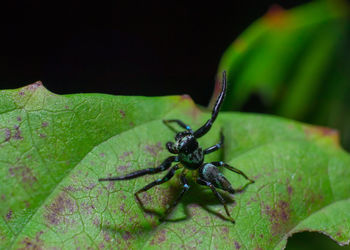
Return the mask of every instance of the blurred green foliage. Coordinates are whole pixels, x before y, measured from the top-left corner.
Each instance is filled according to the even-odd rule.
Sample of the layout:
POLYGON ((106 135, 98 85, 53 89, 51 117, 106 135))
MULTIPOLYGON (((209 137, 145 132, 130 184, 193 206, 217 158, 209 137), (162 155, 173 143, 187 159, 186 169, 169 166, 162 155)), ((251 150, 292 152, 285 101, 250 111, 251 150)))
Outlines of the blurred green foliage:
POLYGON ((240 37, 236 39, 223 55, 218 70, 218 80, 212 101, 215 101, 219 86, 219 78, 223 70, 227 70, 229 89, 224 105, 223 110, 234 110, 270 113, 310 123, 331 127, 340 131, 342 143, 346 149, 350 151, 350 52, 349 5, 344 1, 315 1, 290 10, 285 10, 278 6, 272 6, 267 14, 250 26, 240 37))
MULTIPOLYGON (((272 6, 267 14, 253 24, 238 38, 231 45, 224 54, 219 65, 217 82, 211 105, 214 103, 220 89, 220 77, 223 70, 227 70, 229 90, 222 110, 237 110, 269 113, 287 117, 310 123, 332 127, 339 130, 343 146, 350 151, 350 37, 349 6, 347 2, 334 0, 325 1, 315 1, 291 10, 285 10, 278 6, 272 6)), ((350 249, 349 246, 341 247, 327 237, 318 233, 305 232, 294 235, 288 242, 287 249, 350 249)))

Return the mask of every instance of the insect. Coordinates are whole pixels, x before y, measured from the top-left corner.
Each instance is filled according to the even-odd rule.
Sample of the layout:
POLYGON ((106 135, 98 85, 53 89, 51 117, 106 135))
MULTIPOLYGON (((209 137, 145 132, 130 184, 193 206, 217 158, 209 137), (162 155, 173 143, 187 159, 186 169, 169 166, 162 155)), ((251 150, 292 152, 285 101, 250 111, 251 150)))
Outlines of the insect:
POLYGON ((179 195, 167 209, 163 216, 159 220, 164 220, 176 206, 190 187, 186 178, 186 174, 190 171, 197 171, 197 176, 196 183, 209 187, 217 198, 223 205, 229 220, 234 223, 234 220, 231 216, 224 199, 217 189, 223 190, 233 194, 241 191, 254 181, 248 177, 240 170, 221 161, 208 163, 204 163, 204 156, 221 148, 224 142, 224 137, 222 131, 220 133, 220 140, 217 144, 203 150, 198 144, 197 139, 203 136, 209 131, 218 115, 221 106, 225 96, 227 87, 226 80, 226 72, 224 71, 222 77, 222 88, 214 106, 211 117, 207 122, 198 129, 194 131, 186 124, 180 120, 176 119, 162 121, 167 125, 170 123, 175 123, 186 130, 176 133, 175 138, 175 142, 167 142, 166 147, 171 154, 176 154, 165 159, 158 167, 139 170, 123 176, 106 178, 100 178, 99 181, 116 181, 134 179, 145 175, 154 174, 170 169, 163 177, 155 180, 139 190, 135 193, 135 197, 140 201, 138 195, 150 189, 155 186, 169 181, 174 175, 177 170, 182 169, 180 176, 180 181, 183 187, 179 195), (221 166, 242 176, 250 182, 238 189, 233 189, 230 183, 220 171, 221 166), (172 163, 177 163, 172 167, 172 163))

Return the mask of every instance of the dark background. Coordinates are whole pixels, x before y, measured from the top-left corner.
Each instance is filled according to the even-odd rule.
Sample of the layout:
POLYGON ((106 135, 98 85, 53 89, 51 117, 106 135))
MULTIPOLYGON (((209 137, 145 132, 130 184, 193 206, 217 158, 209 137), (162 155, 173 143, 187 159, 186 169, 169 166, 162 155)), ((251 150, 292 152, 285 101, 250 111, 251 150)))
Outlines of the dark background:
POLYGON ((20 4, 16 2, 0 6, 1 25, 0 82, 0 89, 17 88, 41 80, 50 91, 59 94, 96 92, 120 95, 139 95, 152 96, 189 93, 198 104, 207 105, 213 91, 215 75, 220 57, 227 47, 253 22, 266 13, 272 5, 277 4, 287 9, 308 1, 303 0, 256 0, 254 1, 216 1, 196 3, 192 1, 185 3, 178 1, 151 2, 147 1, 141 2, 133 1, 126 5, 115 3, 110 5, 81 3, 57 4, 32 1, 20 4))

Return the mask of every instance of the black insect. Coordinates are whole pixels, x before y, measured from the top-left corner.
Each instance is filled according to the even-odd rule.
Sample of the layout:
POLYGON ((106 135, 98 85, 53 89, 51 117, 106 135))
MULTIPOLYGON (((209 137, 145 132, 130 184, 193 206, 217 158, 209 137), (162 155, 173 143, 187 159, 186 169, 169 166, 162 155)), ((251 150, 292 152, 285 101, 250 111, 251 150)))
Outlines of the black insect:
POLYGON ((213 109, 211 118, 205 124, 195 131, 192 130, 190 126, 181 121, 176 119, 172 120, 164 120, 164 124, 175 123, 186 130, 176 134, 175 138, 175 142, 167 142, 166 147, 170 153, 176 154, 176 156, 170 156, 157 167, 139 170, 123 176, 99 179, 99 181, 112 181, 127 180, 150 174, 155 174, 170 169, 165 176, 150 183, 135 193, 135 197, 139 200, 138 194, 144 192, 157 185, 161 184, 170 180, 178 169, 183 169, 180 178, 183 188, 179 196, 169 207, 166 211, 161 220, 165 219, 167 216, 178 203, 189 188, 188 182, 186 178, 187 171, 197 171, 197 183, 204 185, 210 188, 214 194, 223 205, 230 221, 235 222, 231 216, 223 198, 216 188, 226 191, 233 194, 242 190, 254 181, 246 176, 242 171, 221 161, 208 163, 204 163, 204 156, 217 150, 223 145, 224 139, 223 132, 220 133, 221 137, 220 142, 215 145, 203 150, 198 144, 197 139, 203 136, 209 131, 217 116, 226 93, 226 74, 224 70, 222 78, 222 89, 213 109), (240 189, 233 189, 230 183, 219 170, 219 167, 223 167, 240 175, 250 181, 240 189), (173 162, 178 163, 171 168, 173 162))

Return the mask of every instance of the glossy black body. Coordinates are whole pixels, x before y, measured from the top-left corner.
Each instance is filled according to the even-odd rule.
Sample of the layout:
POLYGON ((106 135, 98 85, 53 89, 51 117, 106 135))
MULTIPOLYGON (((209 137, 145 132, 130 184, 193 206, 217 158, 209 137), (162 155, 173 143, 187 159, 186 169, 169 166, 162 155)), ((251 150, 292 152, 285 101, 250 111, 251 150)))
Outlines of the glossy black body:
POLYGON ((170 153, 176 154, 176 156, 171 156, 162 162, 158 167, 139 170, 123 176, 99 179, 99 181, 115 181, 133 179, 148 174, 153 174, 170 169, 165 176, 152 182, 136 192, 135 195, 139 201, 138 194, 158 185, 170 180, 178 169, 183 168, 180 178, 183 188, 177 199, 169 207, 162 218, 166 218, 171 211, 178 203, 189 188, 186 176, 187 171, 198 171, 198 177, 196 181, 199 184, 204 185, 210 188, 218 199, 224 206, 229 219, 234 222, 223 198, 216 188, 232 193, 243 190, 248 185, 254 182, 250 179, 241 171, 221 161, 219 162, 204 163, 204 156, 221 148, 224 142, 224 137, 222 131, 220 142, 204 150, 199 145, 197 139, 203 136, 209 131, 218 115, 222 103, 226 93, 227 84, 226 83, 226 73, 223 71, 222 82, 222 89, 214 106, 211 117, 207 122, 194 132, 190 127, 180 120, 175 119, 171 120, 164 120, 164 123, 169 126, 169 123, 176 123, 186 131, 177 132, 175 136, 175 142, 167 142, 166 147, 170 153), (219 167, 223 167, 241 175, 250 182, 239 189, 233 189, 230 183, 219 170, 219 167), (172 167, 171 166, 173 162, 178 163, 172 167))

